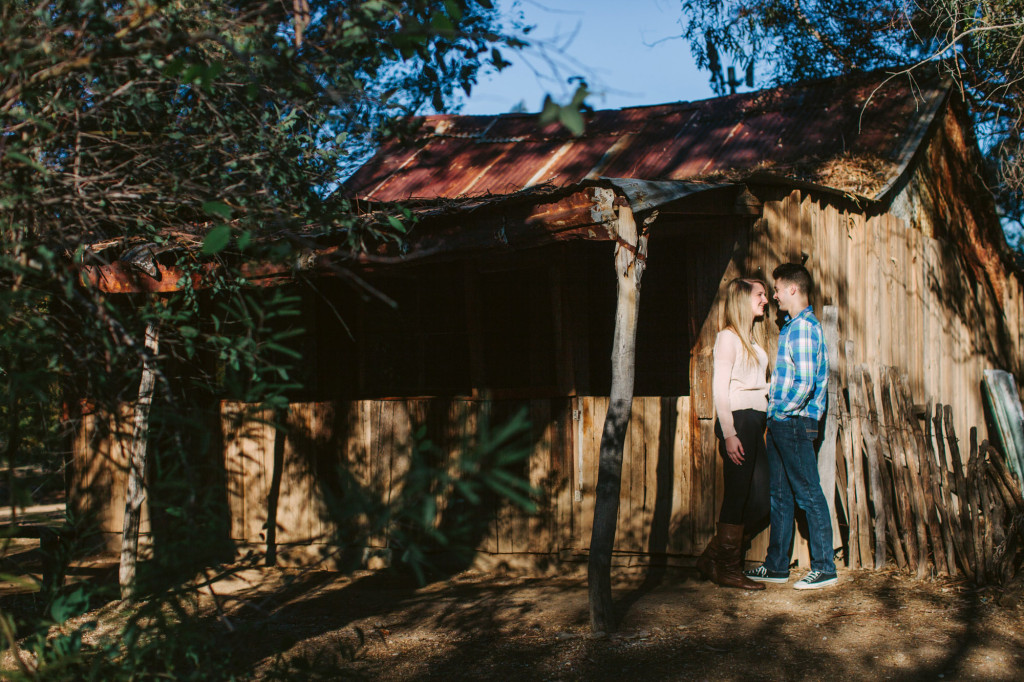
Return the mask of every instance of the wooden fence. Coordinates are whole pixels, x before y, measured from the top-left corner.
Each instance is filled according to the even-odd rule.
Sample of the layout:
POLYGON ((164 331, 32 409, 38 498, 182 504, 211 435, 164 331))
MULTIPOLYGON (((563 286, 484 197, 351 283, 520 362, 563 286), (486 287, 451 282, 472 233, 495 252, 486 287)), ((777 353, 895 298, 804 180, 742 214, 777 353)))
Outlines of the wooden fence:
MULTIPOLYGON (((335 530, 329 511, 323 506, 322 465, 310 465, 310 457, 345 467, 364 488, 383 504, 393 504, 400 497, 417 433, 437 445, 454 469, 482 411, 508 416, 525 408, 531 423, 531 453, 521 473, 536 490, 537 514, 529 514, 509 503, 491 509, 490 530, 478 545, 481 551, 496 554, 549 554, 586 552, 589 546, 601 429, 608 403, 606 396, 521 401, 429 400, 385 400, 291 405, 280 462, 281 473, 275 477, 275 447, 279 432, 270 425, 272 415, 255 413, 240 404, 224 403, 226 469, 232 521, 232 538, 257 545, 267 541, 267 530, 274 527, 275 541, 282 544, 328 541, 335 530), (275 509, 268 508, 267 499, 276 499, 275 509), (275 513, 275 524, 268 524, 268 514, 275 513)), ((701 458, 702 449, 694 447, 688 398, 636 398, 625 446, 616 551, 624 555, 693 554, 695 535, 712 533, 717 502, 716 461, 701 458)), ((386 532, 372 538, 371 545, 384 547, 388 540, 386 532)), ((446 500, 437 500, 442 513, 446 500)))
POLYGON ((1024 502, 1019 481, 1010 473, 1001 454, 985 440, 979 447, 976 426, 970 429, 969 449, 963 449, 952 418, 953 410, 948 404, 913 404, 906 376, 892 367, 882 369, 877 385, 865 364, 853 367, 848 378, 849 400, 838 400, 840 445, 837 451, 838 490, 848 523, 847 566, 881 569, 891 557, 898 568, 915 573, 919 578, 928 575, 964 575, 980 584, 995 582, 1004 584, 1013 578, 1019 564, 1016 558, 1019 540, 1024 540, 1024 502))

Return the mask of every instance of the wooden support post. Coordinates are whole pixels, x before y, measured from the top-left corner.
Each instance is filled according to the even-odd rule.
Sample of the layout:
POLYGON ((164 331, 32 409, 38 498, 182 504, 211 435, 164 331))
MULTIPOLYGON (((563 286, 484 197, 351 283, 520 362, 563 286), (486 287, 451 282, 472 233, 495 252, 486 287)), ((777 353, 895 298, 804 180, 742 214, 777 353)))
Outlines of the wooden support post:
POLYGON ((130 600, 133 596, 138 555, 138 539, 142 504, 145 498, 145 475, 147 463, 147 451, 149 424, 149 414, 155 381, 154 361, 158 350, 158 328, 156 322, 149 322, 145 332, 145 352, 137 402, 134 417, 123 527, 119 575, 119 581, 122 599, 130 600))
POLYGON ((641 278, 644 270, 647 247, 647 235, 638 235, 631 208, 627 205, 619 208, 614 261, 618 292, 612 354, 612 374, 609 404, 601 440, 595 506, 588 569, 590 618, 593 632, 610 632, 614 627, 610 572, 618 512, 624 442, 631 413, 635 371, 635 351, 641 278))

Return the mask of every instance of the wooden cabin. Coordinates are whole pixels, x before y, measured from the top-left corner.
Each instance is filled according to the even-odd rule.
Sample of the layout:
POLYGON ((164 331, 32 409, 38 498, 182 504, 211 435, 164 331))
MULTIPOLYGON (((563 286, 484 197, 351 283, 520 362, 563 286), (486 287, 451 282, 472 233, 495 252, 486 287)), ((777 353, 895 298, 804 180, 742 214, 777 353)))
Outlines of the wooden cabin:
MULTIPOLYGON (((324 474, 340 464, 383 503, 400 495, 418 430, 453 462, 481 418, 529 412, 532 453, 524 473, 537 489, 537 515, 495 504, 477 546, 481 559, 546 565, 587 555, 601 430, 607 407, 616 292, 613 262, 617 223, 626 208, 649 238, 642 284, 632 419, 625 447, 616 553, 620 563, 687 562, 711 538, 721 498, 720 460, 713 431, 710 361, 724 282, 741 275, 766 277, 781 262, 805 262, 817 284, 811 301, 819 315, 826 304, 838 308, 839 375, 856 364, 906 373, 914 402, 952 404, 959 434, 986 423, 979 383, 986 368, 1008 369, 1024 385, 1023 281, 1005 245, 993 201, 982 178, 980 155, 959 92, 939 81, 915 84, 873 73, 714 99, 588 113, 581 137, 525 114, 425 117, 415 139, 385 144, 341 189, 367 216, 386 215, 401 204, 417 216, 404 243, 378 243, 356 258, 359 277, 397 305, 393 307, 318 268, 338 256, 337 245, 309 253, 307 278, 286 284, 302 294, 306 391, 290 405, 286 434, 227 398, 220 405, 231 537, 239 546, 297 550, 327 544, 338 527, 324 499, 324 474)), ((117 439, 97 437, 98 415, 84 417, 75 449, 75 498, 82 502, 103 482, 102 527, 115 537, 121 527, 125 458, 117 439)), ((161 290, 138 273, 128 290, 161 290)), ((386 549, 390 536, 384 527, 367 544, 386 549)))

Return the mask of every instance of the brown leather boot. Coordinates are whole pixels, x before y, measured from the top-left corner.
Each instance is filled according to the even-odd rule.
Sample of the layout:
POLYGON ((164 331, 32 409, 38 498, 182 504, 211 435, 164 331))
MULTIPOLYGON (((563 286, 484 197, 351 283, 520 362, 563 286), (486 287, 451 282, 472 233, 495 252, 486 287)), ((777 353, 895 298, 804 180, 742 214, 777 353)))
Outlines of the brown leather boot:
POLYGON ((709 542, 704 551, 698 559, 696 564, 697 568, 704 579, 716 582, 715 575, 716 575, 715 568, 718 557, 718 535, 716 534, 709 542))
POLYGON ((716 537, 712 542, 715 546, 711 579, 720 586, 751 590, 762 590, 766 587, 763 583, 750 580, 742 573, 743 559, 743 525, 719 523, 716 537))

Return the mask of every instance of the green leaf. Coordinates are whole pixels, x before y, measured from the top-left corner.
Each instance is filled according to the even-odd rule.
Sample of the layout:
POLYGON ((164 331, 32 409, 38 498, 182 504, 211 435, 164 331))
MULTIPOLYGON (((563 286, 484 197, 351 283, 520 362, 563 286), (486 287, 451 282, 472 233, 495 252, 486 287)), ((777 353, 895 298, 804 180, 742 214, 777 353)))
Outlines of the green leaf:
POLYGON ((244 251, 250 244, 252 240, 252 233, 248 230, 243 230, 239 235, 237 241, 237 246, 240 251, 244 251))
POLYGON ((512 66, 510 62, 504 60, 499 50, 496 47, 491 49, 491 62, 499 72, 508 66, 512 66))
POLYGON ((558 120, 561 107, 558 104, 554 102, 550 95, 545 95, 542 110, 539 117, 539 124, 542 126, 552 123, 558 120))
POLYGON ((206 68, 204 64, 192 64, 181 73, 181 80, 186 83, 191 83, 201 76, 205 71, 206 68))
POLYGON ((424 528, 428 528, 433 525, 436 515, 436 504, 433 498, 428 496, 423 500, 423 504, 421 512, 421 523, 424 528))
POLYGON ((444 0, 444 4, 449 15, 455 22, 460 21, 463 15, 462 10, 458 3, 453 0, 444 0))
POLYGON ((454 30, 454 25, 451 18, 441 13, 435 13, 431 19, 431 26, 437 31, 442 33, 449 32, 454 30))
POLYGON ((173 78, 185 68, 185 61, 179 57, 173 59, 164 67, 163 72, 166 77, 173 78))
POLYGON ((558 116, 559 122, 566 128, 576 136, 580 136, 584 131, 584 120, 581 112, 570 107, 561 107, 558 116))
POLYGON ((302 354, 293 348, 290 348, 281 344, 273 342, 267 342, 266 345, 267 348, 296 359, 302 359, 302 354))
POLYGON ((201 254, 210 255, 218 253, 224 249, 230 241, 231 237, 231 227, 222 223, 212 228, 205 238, 201 254))
POLYGON ((577 88, 569 105, 568 106, 576 110, 582 109, 586 98, 591 93, 585 84, 581 83, 577 88))
POLYGON ((233 209, 224 203, 218 202, 203 202, 202 207, 203 211, 209 214, 225 220, 230 220, 233 215, 233 209))
POLYGON ((403 234, 407 232, 407 229, 403 223, 397 218, 393 216, 389 216, 388 219, 389 224, 397 231, 403 234))

